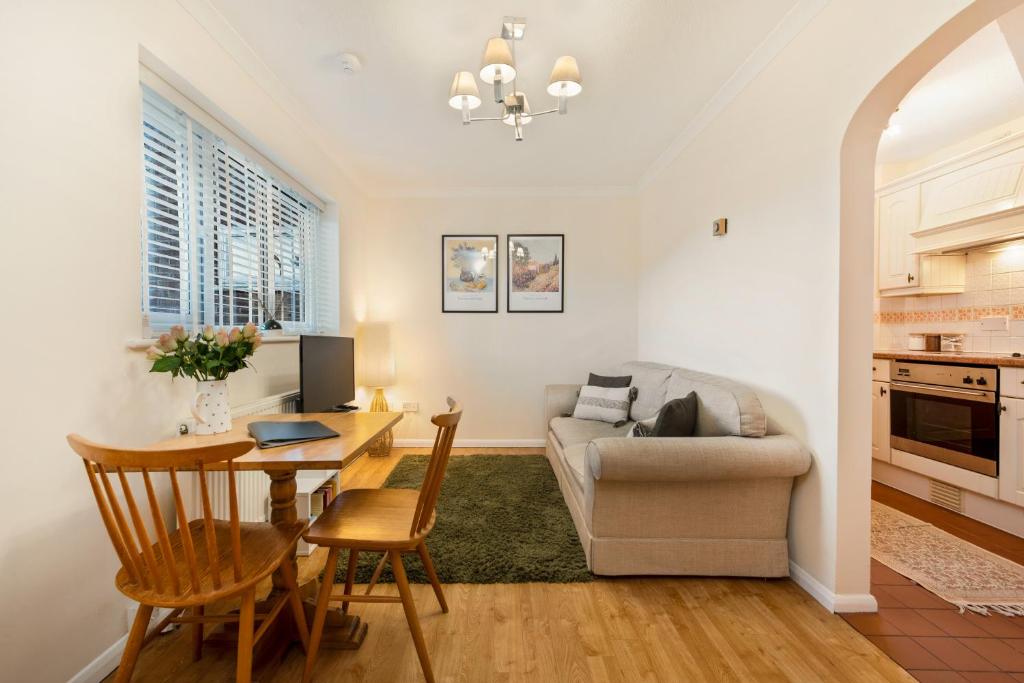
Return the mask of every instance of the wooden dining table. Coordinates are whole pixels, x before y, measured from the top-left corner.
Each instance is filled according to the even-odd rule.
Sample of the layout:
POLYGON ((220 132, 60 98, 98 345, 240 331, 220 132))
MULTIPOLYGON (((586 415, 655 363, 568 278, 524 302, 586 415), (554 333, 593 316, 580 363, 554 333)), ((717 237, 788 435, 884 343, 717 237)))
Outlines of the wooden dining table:
MULTIPOLYGON (((164 449, 202 446, 248 438, 248 424, 257 421, 301 421, 316 420, 338 433, 338 437, 266 449, 257 448, 234 460, 235 469, 245 471, 262 470, 269 476, 270 520, 272 524, 293 522, 298 519, 296 504, 296 474, 298 470, 342 470, 368 451, 371 445, 402 419, 402 412, 351 412, 347 413, 318 413, 255 415, 236 418, 230 431, 215 435, 187 435, 175 437, 155 444, 151 448, 164 449)), ((339 610, 330 610, 321 647, 337 649, 357 649, 365 637, 367 626, 357 615, 344 614, 339 610)), ((299 640, 291 619, 277 619, 273 627, 260 642, 261 647, 253 654, 257 664, 282 653, 290 643, 299 640)), ((219 641, 229 644, 234 642, 233 629, 226 625, 209 636, 206 642, 215 644, 219 641)), ((276 592, 285 590, 284 578, 276 572, 272 576, 273 586, 270 601, 274 599, 276 592)), ((311 621, 315 606, 311 600, 306 600, 307 619, 311 621)), ((315 587, 310 580, 304 592, 315 596, 315 587)), ((257 604, 256 614, 265 613, 261 604, 257 604)), ((222 462, 219 467, 207 466, 210 470, 227 468, 222 462)), ((297 563, 293 553, 292 563, 297 569, 297 563)))

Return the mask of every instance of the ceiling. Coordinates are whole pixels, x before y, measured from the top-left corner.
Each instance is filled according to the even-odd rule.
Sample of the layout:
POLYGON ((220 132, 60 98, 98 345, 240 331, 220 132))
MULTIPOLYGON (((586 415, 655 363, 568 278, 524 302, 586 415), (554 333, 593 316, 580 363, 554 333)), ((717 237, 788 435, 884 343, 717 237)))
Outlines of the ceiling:
POLYGON ((1024 115, 1024 81, 1017 61, 1024 58, 1024 14, 1017 10, 984 28, 951 53, 925 76, 907 95, 890 121, 890 128, 882 135, 877 158, 879 164, 901 163, 916 160, 1011 121, 1024 115))
MULTIPOLYGON (((615 2, 608 0, 492 0, 424 2, 420 0, 357 1, 349 0, 209 0, 322 130, 331 155, 367 189, 391 192, 442 192, 513 186, 567 188, 635 187, 643 174, 793 9, 799 0, 651 0, 644 2, 615 2), (477 71, 485 40, 498 32, 504 15, 526 16, 526 38, 516 44, 519 80, 534 110, 554 106, 545 89, 551 67, 558 55, 571 54, 578 58, 585 86, 581 95, 570 100, 568 116, 549 115, 527 125, 523 142, 516 143, 509 127, 493 121, 462 126, 459 113, 447 106, 447 92, 455 70, 477 71), (362 72, 346 76, 337 57, 342 52, 355 53, 363 63, 362 72)), ((481 84, 484 103, 474 114, 493 117, 497 110, 481 84)))

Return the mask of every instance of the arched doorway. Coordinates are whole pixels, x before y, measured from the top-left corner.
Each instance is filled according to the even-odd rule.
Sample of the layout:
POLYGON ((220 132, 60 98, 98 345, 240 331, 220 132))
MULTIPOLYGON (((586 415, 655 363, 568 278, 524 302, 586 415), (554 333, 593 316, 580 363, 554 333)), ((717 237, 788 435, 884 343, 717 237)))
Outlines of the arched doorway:
MULTIPOLYGON (((869 520, 871 470, 870 459, 864 457, 870 446, 866 426, 871 424, 869 399, 872 332, 874 191, 876 154, 880 138, 889 117, 913 86, 953 50, 986 25, 1020 5, 1024 0, 977 0, 947 22, 896 65, 867 95, 850 121, 843 140, 840 161, 839 318, 838 466, 835 593, 854 595, 869 584, 867 559, 870 553, 869 520)), ((849 605, 836 604, 836 611, 854 611, 872 609, 871 600, 849 605)))

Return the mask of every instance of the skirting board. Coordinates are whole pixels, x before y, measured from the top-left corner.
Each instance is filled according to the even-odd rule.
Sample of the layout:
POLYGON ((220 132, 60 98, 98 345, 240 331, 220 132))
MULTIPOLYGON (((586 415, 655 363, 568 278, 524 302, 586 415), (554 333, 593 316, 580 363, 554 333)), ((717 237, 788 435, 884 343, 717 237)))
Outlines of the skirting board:
POLYGON ((876 599, 871 594, 837 594, 822 584, 808 572, 791 560, 790 565, 790 574, 793 581, 831 612, 836 613, 848 613, 877 612, 878 608, 876 599))
MULTIPOLYGON (((128 637, 126 633, 81 670, 69 679, 68 683, 99 683, 118 667, 128 637)), ((156 608, 150 622, 153 627, 172 611, 165 608, 156 608)))
MULTIPOLYGON (((456 439, 453 443, 453 447, 458 448, 541 448, 545 446, 545 439, 540 438, 536 439, 456 439)), ((434 439, 394 439, 393 447, 433 447, 434 439)))

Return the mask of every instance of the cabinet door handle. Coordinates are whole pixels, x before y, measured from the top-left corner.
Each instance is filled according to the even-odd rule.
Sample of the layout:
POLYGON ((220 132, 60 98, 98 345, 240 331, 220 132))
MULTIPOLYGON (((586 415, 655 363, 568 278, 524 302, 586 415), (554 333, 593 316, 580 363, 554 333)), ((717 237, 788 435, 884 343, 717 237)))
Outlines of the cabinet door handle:
POLYGON ((885 388, 884 387, 880 387, 880 396, 885 396, 886 394, 887 393, 885 388))
POLYGON ((915 279, 913 275, 909 273, 907 275, 907 281, 908 283, 912 283, 914 280, 915 279))
POLYGON ((1000 404, 1000 411, 1003 412, 1007 412, 1007 406, 1004 404, 1000 404))

